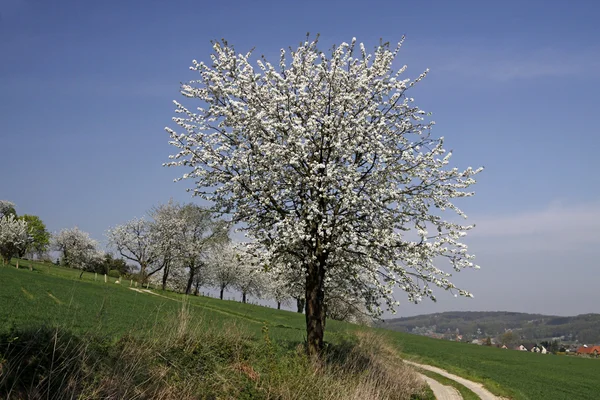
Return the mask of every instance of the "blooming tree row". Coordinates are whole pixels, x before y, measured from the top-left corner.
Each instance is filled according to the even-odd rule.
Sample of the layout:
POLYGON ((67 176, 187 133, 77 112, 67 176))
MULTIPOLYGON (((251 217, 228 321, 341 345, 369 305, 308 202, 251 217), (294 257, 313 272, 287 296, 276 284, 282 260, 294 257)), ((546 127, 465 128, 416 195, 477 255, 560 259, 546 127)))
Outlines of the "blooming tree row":
MULTIPOLYGON (((108 231, 110 243, 125 259, 138 265, 142 279, 154 279, 157 284, 188 294, 198 294, 201 287, 210 287, 218 289, 222 300, 225 290, 237 290, 241 295, 241 300, 245 303, 249 297, 274 299, 278 307, 292 299, 303 300, 302 275, 295 269, 265 269, 259 258, 245 246, 230 243, 227 235, 228 227, 224 221, 215 219, 209 211, 192 204, 181 205, 171 202, 151 208, 147 218, 137 218, 108 231), (286 274, 275 273, 284 270, 286 274)), ((52 237, 52 248, 60 253, 63 265, 81 270, 81 277, 85 271, 102 271, 106 274, 112 266, 120 271, 128 271, 123 262, 100 250, 97 241, 91 238, 89 234, 76 227, 62 230, 52 237)), ((12 202, 0 201, 0 253, 5 264, 13 256, 22 254, 31 243, 33 235, 37 234, 49 237, 41 220, 34 216, 16 217, 15 206, 12 202)), ((329 309, 331 318, 351 320, 349 308, 339 298, 331 297, 329 309)))
MULTIPOLYGON (((148 214, 149 218, 137 218, 110 229, 107 233, 109 245, 117 250, 124 258, 137 264, 142 282, 146 282, 152 277, 160 272, 162 288, 166 289, 170 277, 175 277, 181 279, 185 276, 184 292, 188 294, 196 287, 202 286, 203 275, 207 254, 211 247, 228 240, 228 227, 224 222, 214 219, 211 213, 193 204, 182 205, 170 202, 153 208, 148 214)), ((181 282, 177 282, 176 286, 181 286, 181 282)))
POLYGON ((62 261, 64 265, 81 270, 80 278, 86 270, 89 270, 91 266, 102 258, 104 254, 98 247, 98 242, 90 237, 88 233, 79 229, 78 227, 60 230, 53 238, 53 247, 62 254, 62 261))

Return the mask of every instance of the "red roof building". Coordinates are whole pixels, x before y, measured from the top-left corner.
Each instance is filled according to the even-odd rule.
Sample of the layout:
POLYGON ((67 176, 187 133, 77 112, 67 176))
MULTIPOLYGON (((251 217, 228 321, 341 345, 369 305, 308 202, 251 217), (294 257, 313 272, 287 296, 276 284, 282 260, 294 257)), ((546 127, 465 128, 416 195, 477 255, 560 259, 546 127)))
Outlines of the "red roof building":
POLYGON ((585 347, 587 346, 582 346, 577 349, 577 354, 586 355, 591 355, 596 356, 600 355, 600 346, 593 346, 585 347))

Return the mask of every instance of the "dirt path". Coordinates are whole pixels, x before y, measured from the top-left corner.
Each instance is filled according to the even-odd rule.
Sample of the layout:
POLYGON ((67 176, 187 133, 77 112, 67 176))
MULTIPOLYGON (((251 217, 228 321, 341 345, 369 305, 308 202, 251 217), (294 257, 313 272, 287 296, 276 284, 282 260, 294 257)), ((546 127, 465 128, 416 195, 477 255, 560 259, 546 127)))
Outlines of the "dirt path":
POLYGON ((418 374, 429 386, 433 392, 435 396, 436 400, 460 400, 463 398, 458 391, 454 388, 450 386, 443 385, 434 379, 422 374, 418 374))
POLYGON ((447 378, 455 381, 461 384, 469 389, 479 396, 483 400, 502 400, 502 398, 495 395, 484 388, 482 384, 471 381, 456 375, 450 373, 440 368, 435 367, 416 363, 410 361, 404 360, 404 362, 410 365, 434 372, 447 378))
POLYGON ((178 300, 162 295, 151 291, 152 290, 144 289, 130 288, 132 287, 128 288, 139 293, 146 293, 161 297, 169 300, 178 301, 178 300))

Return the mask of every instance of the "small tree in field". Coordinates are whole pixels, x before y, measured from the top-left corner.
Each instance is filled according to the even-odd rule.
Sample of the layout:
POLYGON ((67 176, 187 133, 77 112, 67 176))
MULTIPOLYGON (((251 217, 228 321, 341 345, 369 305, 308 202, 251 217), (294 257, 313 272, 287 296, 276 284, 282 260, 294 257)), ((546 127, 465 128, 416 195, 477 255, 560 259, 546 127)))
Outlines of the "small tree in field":
POLYGON ((230 244, 225 244, 213 248, 208 257, 207 262, 212 285, 219 289, 220 294, 219 296, 222 301, 224 296, 224 291, 228 288, 236 285, 240 275, 239 260, 237 256, 235 248, 230 244))
POLYGON ((146 283, 149 276, 159 271, 163 265, 156 267, 161 258, 161 250, 157 236, 153 227, 153 223, 143 218, 131 220, 124 224, 109 229, 106 235, 109 241, 109 245, 116 249, 122 257, 128 260, 133 261, 139 264, 142 283, 146 283))
POLYGON ((16 218, 15 204, 9 201, 5 200, 0 200, 0 217, 9 216, 7 215, 12 215, 16 218))
POLYGON ((246 304, 248 296, 252 296, 259 297, 266 292, 268 283, 267 282, 268 277, 260 267, 255 257, 240 248, 235 249, 238 274, 234 287, 242 294, 242 302, 246 304))
POLYGON ((25 214, 18 218, 25 221, 28 225, 31 238, 26 248, 23 249, 21 257, 27 253, 28 253, 32 256, 37 255, 39 259, 45 254, 50 244, 50 238, 51 236, 42 220, 38 216, 25 214))
POLYGON ((77 227, 70 229, 63 229, 53 237, 53 245, 54 249, 62 253, 62 262, 72 268, 81 269, 80 279, 84 271, 91 270, 103 255, 99 250, 97 241, 91 238, 87 232, 82 231, 77 227))
POLYGON ((393 295, 394 286, 406 291, 411 302, 427 297, 434 299, 432 285, 470 296, 449 281, 450 274, 436 266, 445 259, 455 272, 474 265, 461 238, 469 228, 442 218, 442 211, 451 210, 465 218, 452 200, 473 195, 464 189, 475 183, 473 176, 480 170, 449 168, 450 154, 444 149, 443 139, 430 136, 432 125, 406 92, 426 75, 413 80, 403 78, 406 66, 396 71, 391 68, 400 48, 381 43, 371 55, 353 39, 351 43, 343 43, 326 53, 319 50, 317 40, 304 42, 295 50, 283 51, 276 66, 263 59, 252 63, 252 53, 238 54, 226 41, 214 43, 210 64, 194 61, 191 69, 199 73, 198 80, 183 85, 181 91, 186 98, 199 100, 195 110, 176 102, 178 117, 173 120, 181 128, 180 132, 167 128, 177 152, 167 165, 191 167, 180 179, 190 178, 195 182, 194 193, 213 202, 216 210, 231 215, 233 222, 244 222, 244 228, 257 245, 263 246, 264 264, 276 268, 298 269, 304 277, 304 284, 308 353, 315 356, 322 349, 326 315, 326 284, 329 279, 345 280, 373 315, 381 313, 381 302, 392 309, 398 304, 393 295))
POLYGON ((153 245, 158 255, 157 269, 162 271, 162 278, 161 285, 162 291, 166 289, 168 279, 173 267, 177 265, 176 261, 178 257, 178 246, 185 224, 185 220, 181 217, 182 211, 182 206, 172 200, 165 204, 161 204, 153 208, 149 213, 150 217, 154 220, 150 224, 151 236, 153 241, 153 245))
POLYGON ((177 254, 177 259, 180 264, 187 272, 187 281, 185 287, 185 293, 190 294, 193 288, 196 295, 200 286, 209 282, 209 277, 204 275, 208 275, 207 257, 211 249, 215 246, 222 245, 228 241, 228 228, 224 221, 215 220, 212 213, 205 209, 193 204, 187 204, 180 209, 179 217, 183 222, 183 227, 178 235, 177 254))
POLYGON ((13 214, 7 213, 7 215, 0 217, 0 255, 3 265, 10 263, 11 258, 22 252, 22 250, 26 248, 30 240, 28 226, 26 221, 15 218, 13 214))

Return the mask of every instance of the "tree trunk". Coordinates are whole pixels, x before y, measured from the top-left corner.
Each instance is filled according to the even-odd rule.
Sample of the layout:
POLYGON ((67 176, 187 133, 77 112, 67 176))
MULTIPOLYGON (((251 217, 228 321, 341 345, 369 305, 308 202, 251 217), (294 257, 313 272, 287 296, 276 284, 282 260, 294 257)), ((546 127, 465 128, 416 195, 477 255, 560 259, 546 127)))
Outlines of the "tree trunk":
POLYGON ((200 281, 196 281, 194 292, 194 296, 198 296, 199 295, 200 281))
POLYGON ((308 267, 308 273, 306 279, 306 304, 305 308, 306 314, 307 338, 307 352, 310 357, 318 356, 323 348, 326 317, 325 313, 324 290, 325 267, 326 255, 320 254, 315 262, 312 262, 308 267))
POLYGON ((278 301, 277 304, 277 309, 280 310, 281 308, 281 302, 278 301))
POLYGON ((246 293, 244 291, 242 294, 242 302, 244 303, 248 302, 247 301, 246 293))
POLYGON ((225 287, 223 286, 221 286, 220 291, 220 299, 223 300, 224 290, 225 287))
POLYGON ((296 298, 297 307, 297 311, 298 313, 302 313, 304 312, 305 304, 305 300, 301 298, 296 298))
POLYGON ((195 272, 193 268, 190 268, 189 271, 188 281, 187 282, 185 294, 188 295, 190 294, 194 279, 195 275, 195 272))
POLYGON ((144 283, 146 283, 148 277, 147 276, 146 272, 147 268, 147 264, 144 262, 140 262, 140 279, 142 287, 143 287, 144 283))
POLYGON ((169 273, 170 273, 170 267, 169 263, 167 263, 164 268, 162 282, 162 290, 165 291, 166 289, 167 282, 169 273))

